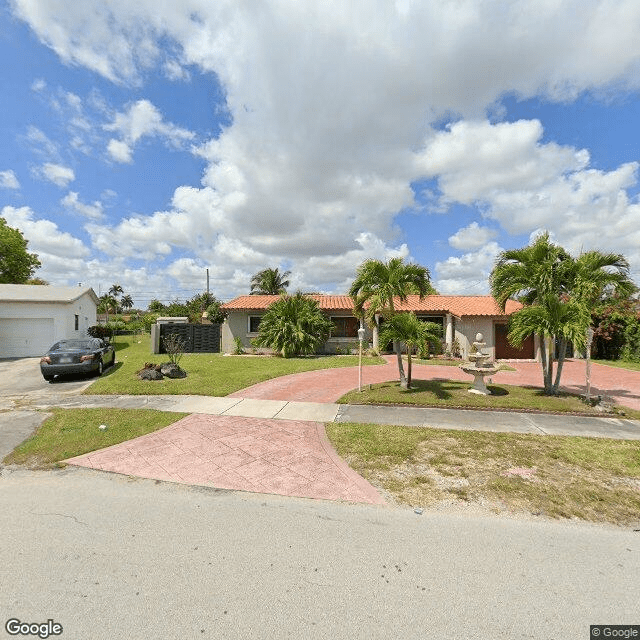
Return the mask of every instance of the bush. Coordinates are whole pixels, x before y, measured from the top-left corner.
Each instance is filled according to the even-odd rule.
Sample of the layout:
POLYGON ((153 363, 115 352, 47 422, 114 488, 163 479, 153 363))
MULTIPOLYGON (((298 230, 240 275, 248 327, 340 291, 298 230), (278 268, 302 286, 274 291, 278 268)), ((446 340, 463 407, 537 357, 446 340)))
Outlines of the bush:
POLYGON ((144 329, 147 333, 151 331, 151 327, 156 324, 157 318, 159 317, 158 314, 150 313, 146 313, 148 314, 143 315, 140 321, 144 329))
POLYGON ((298 355, 309 355, 315 353, 324 343, 330 334, 333 324, 321 311, 316 301, 299 292, 292 296, 284 295, 278 300, 269 306, 260 323, 258 336, 255 340, 256 346, 269 347, 279 352, 286 358, 298 355))
POLYGON ((109 339, 113 336, 113 331, 111 327, 107 325, 95 325, 88 328, 87 332, 91 337, 103 339, 109 339))
POLYGON ((234 354, 237 355, 241 355, 245 353, 242 341, 240 337, 236 336, 234 339, 235 347, 234 354))
POLYGON ((170 363, 179 368, 179 362, 183 357, 185 349, 185 343, 179 335, 175 333, 170 333, 162 338, 163 346, 165 351, 169 358, 170 363))

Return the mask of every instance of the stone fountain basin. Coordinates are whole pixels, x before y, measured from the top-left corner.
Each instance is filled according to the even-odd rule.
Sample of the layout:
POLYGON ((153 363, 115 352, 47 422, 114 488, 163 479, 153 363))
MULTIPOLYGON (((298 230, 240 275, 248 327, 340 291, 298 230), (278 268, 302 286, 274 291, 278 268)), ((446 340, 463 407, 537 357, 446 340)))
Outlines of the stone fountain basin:
POLYGON ((475 363, 462 363, 458 366, 464 371, 471 374, 476 373, 482 373, 486 375, 491 375, 496 373, 502 369, 499 365, 491 364, 481 364, 479 365, 475 363))

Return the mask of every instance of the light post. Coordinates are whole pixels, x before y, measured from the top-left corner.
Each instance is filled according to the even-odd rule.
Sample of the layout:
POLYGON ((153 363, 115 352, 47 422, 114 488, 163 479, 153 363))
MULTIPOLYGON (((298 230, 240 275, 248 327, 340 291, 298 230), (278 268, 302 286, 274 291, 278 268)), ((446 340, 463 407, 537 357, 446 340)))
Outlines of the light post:
POLYGON ((361 325, 357 332, 359 341, 359 378, 358 391, 361 392, 362 390, 362 348, 365 331, 364 327, 361 325))
POLYGON ((590 401, 591 370, 590 361, 590 356, 591 346, 594 335, 594 331, 590 326, 587 330, 587 336, 586 359, 586 391, 585 398, 587 403, 591 402, 590 401))

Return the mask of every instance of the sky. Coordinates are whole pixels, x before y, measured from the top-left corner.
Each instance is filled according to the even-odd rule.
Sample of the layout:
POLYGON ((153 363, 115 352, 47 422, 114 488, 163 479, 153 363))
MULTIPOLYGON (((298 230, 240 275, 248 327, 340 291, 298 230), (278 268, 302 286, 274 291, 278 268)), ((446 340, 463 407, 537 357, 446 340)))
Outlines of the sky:
POLYGON ((182 301, 208 290, 223 301, 249 292, 251 275, 267 267, 290 271, 290 290, 346 293, 362 261, 397 257, 426 266, 440 294, 481 295, 488 293, 488 276, 501 250, 524 247, 543 230, 573 254, 594 249, 626 255, 634 281, 640 285, 639 133, 640 129, 640 3, 636 0, 329 0, 77 0, 11 0, 0 4, 0 216, 23 234, 43 265, 35 274, 52 284, 90 286, 101 296, 118 283, 142 310, 153 300, 182 301))

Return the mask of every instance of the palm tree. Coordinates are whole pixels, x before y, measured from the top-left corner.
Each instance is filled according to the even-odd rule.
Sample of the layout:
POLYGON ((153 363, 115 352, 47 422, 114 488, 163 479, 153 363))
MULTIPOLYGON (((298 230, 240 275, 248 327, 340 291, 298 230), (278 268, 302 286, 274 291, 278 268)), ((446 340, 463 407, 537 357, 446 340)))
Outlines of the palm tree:
POLYGON ((117 284, 113 284, 109 290, 109 295, 113 297, 116 301, 116 312, 119 305, 118 301, 119 297, 123 294, 123 289, 121 285, 117 284))
POLYGON ((270 305, 261 319, 259 327, 259 333, 255 341, 256 346, 269 347, 280 352, 283 357, 287 358, 297 355, 309 355, 314 353, 329 337, 333 324, 321 311, 318 304, 314 299, 304 296, 300 291, 293 296, 282 295, 280 299, 270 305))
POLYGON ((545 394, 557 394, 568 340, 580 348, 585 342, 578 334, 585 336, 590 322, 589 309, 607 289, 631 292, 635 288, 628 275, 628 264, 623 255, 596 251, 583 252, 578 258, 573 258, 561 247, 552 243, 547 232, 537 238, 533 244, 525 248, 505 251, 500 253, 490 276, 491 292, 504 312, 507 299, 517 297, 526 304, 541 308, 525 312, 521 311, 511 317, 509 338, 512 343, 521 344, 526 335, 537 334, 541 336, 541 356, 545 394), (560 340, 556 379, 553 383, 553 341, 557 336, 560 340), (539 322, 539 331, 535 327, 535 322, 539 322))
POLYGON ((511 343, 519 347, 527 337, 533 334, 537 334, 542 337, 541 343, 541 354, 545 395, 557 395, 566 351, 567 340, 571 342, 578 348, 583 348, 586 343, 586 329, 590 321, 590 312, 587 306, 576 300, 563 301, 552 294, 548 294, 544 299, 540 300, 538 304, 527 306, 516 312, 510 317, 508 338, 511 343), (552 344, 556 338, 560 338, 560 350, 558 356, 555 382, 553 378, 554 361, 552 352, 547 350, 547 343, 552 344))
MULTIPOLYGON (((393 258, 386 262, 370 259, 361 264, 357 271, 356 278, 352 284, 349 293, 354 301, 354 315, 366 318, 368 324, 373 327, 376 323, 375 315, 379 313, 386 313, 392 317, 395 313, 394 299, 401 301, 406 301, 408 294, 415 292, 422 298, 432 290, 429 280, 430 275, 427 268, 416 264, 404 264, 402 258, 393 258)), ((407 381, 404 371, 401 354, 400 343, 396 341, 395 346, 399 371, 400 383, 403 388, 407 388, 407 381)))
POLYGON ((406 344, 408 357, 407 380, 406 389, 411 388, 412 374, 412 352, 414 348, 423 346, 428 343, 436 343, 441 337, 441 327, 435 323, 421 321, 412 313, 405 312, 397 314, 389 319, 385 324, 381 336, 381 340, 385 343, 393 341, 406 344))
POLYGON ((122 308, 126 310, 131 309, 134 305, 132 297, 129 295, 125 295, 121 298, 120 303, 122 308))
POLYGON ((115 310, 117 306, 117 301, 114 297, 109 294, 104 294, 99 298, 98 311, 106 314, 106 321, 108 324, 109 318, 109 309, 115 310))
POLYGON ((267 268, 255 274, 251 279, 251 288, 250 293, 253 295, 276 295, 286 293, 286 288, 291 283, 286 278, 290 275, 291 271, 286 271, 281 274, 278 268, 267 268))

